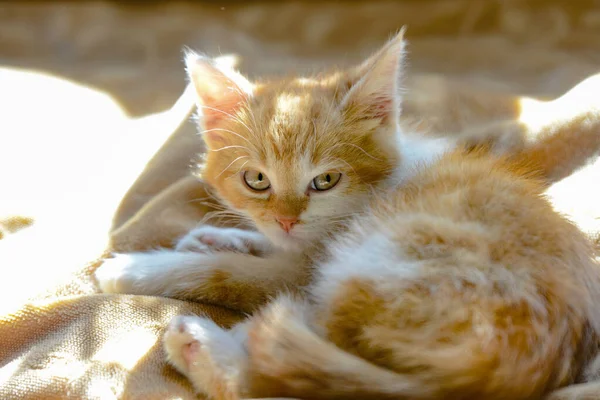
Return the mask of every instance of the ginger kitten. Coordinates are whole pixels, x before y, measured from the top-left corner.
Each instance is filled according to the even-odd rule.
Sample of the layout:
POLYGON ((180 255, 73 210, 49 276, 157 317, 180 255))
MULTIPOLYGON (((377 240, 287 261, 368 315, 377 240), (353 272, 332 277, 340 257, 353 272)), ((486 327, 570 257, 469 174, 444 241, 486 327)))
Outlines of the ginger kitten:
POLYGON ((496 157, 483 151, 463 152, 447 140, 431 140, 401 131, 398 123, 403 42, 401 33, 359 67, 314 78, 252 84, 235 72, 217 68, 209 59, 189 58, 188 67, 202 110, 203 137, 209 149, 201 173, 225 204, 255 224, 257 231, 201 226, 182 239, 175 251, 123 254, 107 261, 96 273, 104 291, 171 296, 213 302, 253 313, 273 296, 279 297, 244 323, 227 332, 203 317, 177 317, 165 333, 165 347, 170 361, 202 391, 217 399, 265 396, 289 396, 309 398, 535 399, 558 387, 584 379, 586 362, 596 353, 599 322, 593 305, 600 299, 599 271, 586 236, 554 211, 542 195, 545 185, 535 178, 537 152, 525 150, 513 157, 496 157), (358 213, 348 229, 344 228, 350 215, 358 213))
POLYGON ((255 230, 228 228, 201 225, 180 239, 174 249, 122 254, 105 261, 96 273, 101 289, 106 292, 158 295, 215 303, 248 312, 254 311, 284 288, 295 290, 310 282, 313 257, 321 253, 323 241, 342 230, 351 216, 362 210, 377 188, 395 184, 413 174, 421 163, 426 163, 451 147, 450 140, 398 133, 398 108, 388 97, 376 98, 384 87, 398 91, 400 82, 390 81, 391 67, 402 42, 396 41, 389 44, 359 66, 345 71, 338 70, 309 78, 296 78, 252 83, 235 71, 191 52, 186 59, 188 74, 196 90, 199 109, 199 125, 207 150, 199 169, 199 177, 209 185, 222 204, 242 222, 254 226, 255 230))
POLYGON ((348 232, 330 244, 330 255, 315 267, 315 279, 303 299, 284 294, 229 333, 204 318, 182 316, 173 320, 163 340, 170 362, 193 382, 197 389, 216 399, 287 397, 310 399, 382 398, 407 399, 540 399, 551 390, 586 380, 588 362, 597 355, 600 320, 597 308, 600 292, 599 269, 587 238, 573 225, 556 213, 542 196, 543 185, 532 177, 528 166, 479 154, 451 153, 426 168, 403 185, 375 198, 364 215, 356 218, 348 232))

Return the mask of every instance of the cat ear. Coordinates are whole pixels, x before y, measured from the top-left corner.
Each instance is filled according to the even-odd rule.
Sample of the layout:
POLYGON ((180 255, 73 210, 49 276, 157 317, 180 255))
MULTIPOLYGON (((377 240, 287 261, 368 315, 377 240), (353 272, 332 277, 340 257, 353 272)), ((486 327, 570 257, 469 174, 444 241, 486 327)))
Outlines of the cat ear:
POLYGON ((235 70, 229 58, 208 58, 186 49, 185 61, 188 78, 194 88, 199 115, 205 132, 204 137, 208 144, 209 142, 222 139, 222 132, 211 131, 221 120, 231 116, 252 96, 253 86, 247 79, 235 70))
POLYGON ((356 68, 354 72, 355 82, 343 100, 342 107, 349 111, 368 118, 379 118, 384 123, 396 123, 399 117, 401 106, 401 94, 400 81, 402 76, 405 47, 404 35, 405 31, 404 26, 400 32, 373 55, 356 68))

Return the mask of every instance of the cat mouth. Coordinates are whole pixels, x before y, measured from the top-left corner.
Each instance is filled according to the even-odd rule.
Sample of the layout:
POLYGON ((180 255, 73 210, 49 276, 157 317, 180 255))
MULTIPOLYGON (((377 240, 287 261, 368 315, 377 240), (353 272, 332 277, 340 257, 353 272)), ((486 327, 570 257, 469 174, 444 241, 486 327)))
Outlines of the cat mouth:
POLYGON ((279 234, 280 237, 284 239, 291 240, 301 240, 302 237, 297 230, 293 230, 287 231, 280 229, 279 234))
POLYGON ((267 235, 276 246, 288 249, 297 249, 302 248, 310 241, 305 232, 297 226, 287 232, 279 226, 269 226, 262 232, 267 235))

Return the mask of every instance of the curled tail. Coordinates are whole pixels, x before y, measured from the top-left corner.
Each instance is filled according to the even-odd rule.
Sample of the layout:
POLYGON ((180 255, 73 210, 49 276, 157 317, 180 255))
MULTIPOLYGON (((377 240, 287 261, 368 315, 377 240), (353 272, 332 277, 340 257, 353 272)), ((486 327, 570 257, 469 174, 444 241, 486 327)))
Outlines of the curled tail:
MULTIPOLYGON (((249 327, 247 347, 249 357, 248 388, 253 397, 283 397, 305 399, 456 399, 522 399, 540 399, 564 380, 565 375, 551 365, 551 355, 533 370, 526 365, 521 367, 519 363, 532 364, 518 355, 511 361, 502 362, 497 356, 504 351, 515 354, 505 347, 490 345, 484 355, 478 354, 473 340, 459 341, 444 349, 437 348, 433 342, 430 350, 417 345, 397 346, 392 339, 388 346, 401 350, 394 356, 398 367, 394 370, 373 364, 385 359, 383 351, 379 359, 368 360, 346 351, 314 330, 308 318, 309 314, 307 304, 282 297, 257 316, 249 327)), ((561 351, 554 347, 539 343, 544 350, 557 356, 561 351)), ((565 358, 575 358, 572 354, 565 358)))
POLYGON ((249 374, 250 393, 256 397, 290 397, 306 399, 336 399, 349 398, 372 399, 396 399, 400 398, 423 399, 432 397, 432 393, 415 378, 403 376, 392 371, 375 365, 363 359, 344 351, 315 333, 308 324, 305 312, 307 305, 284 297, 271 305, 259 315, 254 317, 254 321, 248 333, 249 374))

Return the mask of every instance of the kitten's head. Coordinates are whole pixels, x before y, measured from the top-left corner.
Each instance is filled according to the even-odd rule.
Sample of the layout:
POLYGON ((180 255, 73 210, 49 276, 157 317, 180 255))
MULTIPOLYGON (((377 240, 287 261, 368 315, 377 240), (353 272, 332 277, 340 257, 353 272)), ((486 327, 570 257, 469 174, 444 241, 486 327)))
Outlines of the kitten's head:
POLYGON ((248 217, 277 245, 288 248, 301 247, 321 238, 351 214, 361 209, 374 186, 389 176, 399 161, 400 153, 396 136, 400 109, 400 89, 399 84, 404 46, 401 32, 379 51, 357 67, 308 78, 298 78, 252 83, 231 68, 220 66, 214 60, 191 53, 186 57, 187 69, 191 81, 196 89, 201 133, 207 145, 207 153, 201 166, 201 176, 231 208, 248 217))

